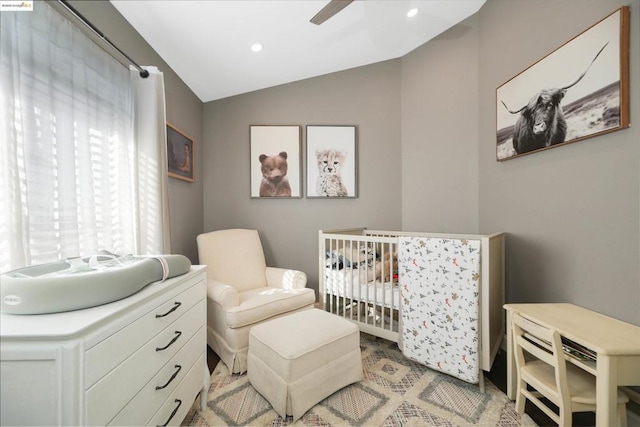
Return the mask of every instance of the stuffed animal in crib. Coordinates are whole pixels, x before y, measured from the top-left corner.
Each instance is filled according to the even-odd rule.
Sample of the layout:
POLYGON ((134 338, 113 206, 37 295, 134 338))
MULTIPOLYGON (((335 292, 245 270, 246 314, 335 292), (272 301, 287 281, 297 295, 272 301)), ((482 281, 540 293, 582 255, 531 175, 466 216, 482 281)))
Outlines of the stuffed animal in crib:
POLYGON ((348 191, 342 180, 341 171, 347 154, 341 151, 327 149, 329 150, 317 150, 316 152, 318 171, 319 172, 316 186, 316 190, 319 196, 332 197, 348 197, 348 191))
POLYGON ((381 262, 376 263, 375 274, 375 278, 387 282, 393 278, 395 283, 397 281, 398 261, 397 256, 397 252, 385 252, 385 253, 381 262))
POLYGON ((261 164, 261 170, 263 177, 260 186, 259 193, 260 197, 291 197, 291 188, 287 176, 288 168, 287 157, 287 153, 283 151, 276 155, 270 156, 262 154, 258 157, 261 164))
POLYGON ((367 246, 363 246, 359 248, 356 246, 352 247, 349 246, 338 249, 338 257, 340 261, 344 263, 347 268, 357 268, 364 269, 368 266, 369 267, 373 266, 374 262, 374 256, 372 248, 367 246))
POLYGON ((373 249, 369 246, 363 246, 359 248, 353 247, 340 248, 337 252, 337 258, 340 266, 344 265, 347 268, 359 269, 362 273, 366 272, 366 281, 378 280, 385 282, 389 282, 398 269, 398 265, 397 252, 386 251, 381 259, 379 252, 376 259, 373 249))

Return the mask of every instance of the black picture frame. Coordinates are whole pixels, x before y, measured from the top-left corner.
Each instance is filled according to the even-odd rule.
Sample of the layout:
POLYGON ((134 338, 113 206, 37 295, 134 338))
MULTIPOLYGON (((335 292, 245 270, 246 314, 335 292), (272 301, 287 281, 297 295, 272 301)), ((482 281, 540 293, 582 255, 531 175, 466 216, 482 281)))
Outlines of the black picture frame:
POLYGON ((302 198, 301 139, 301 125, 250 125, 250 182, 251 186, 250 193, 251 198, 302 198), (287 167, 283 172, 282 166, 287 167))
POLYGON ((306 198, 358 198, 358 166, 357 129, 356 125, 306 125, 306 198))
POLYGON ((193 139, 173 125, 167 123, 167 151, 168 175, 172 177, 190 182, 194 182, 194 158, 195 144, 193 139))

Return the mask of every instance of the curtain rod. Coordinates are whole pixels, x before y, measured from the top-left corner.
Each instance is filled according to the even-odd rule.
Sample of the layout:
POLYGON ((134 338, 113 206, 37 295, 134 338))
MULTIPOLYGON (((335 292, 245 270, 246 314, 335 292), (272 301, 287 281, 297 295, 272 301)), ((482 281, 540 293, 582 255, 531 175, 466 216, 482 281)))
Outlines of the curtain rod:
POLYGON ((134 61, 125 53, 117 47, 95 26, 89 21, 72 6, 65 0, 57 0, 59 4, 60 4, 76 18, 80 21, 91 30, 94 34, 98 36, 101 41, 117 52, 125 58, 135 67, 139 70, 139 73, 142 78, 146 78, 149 76, 149 72, 143 68, 134 61))

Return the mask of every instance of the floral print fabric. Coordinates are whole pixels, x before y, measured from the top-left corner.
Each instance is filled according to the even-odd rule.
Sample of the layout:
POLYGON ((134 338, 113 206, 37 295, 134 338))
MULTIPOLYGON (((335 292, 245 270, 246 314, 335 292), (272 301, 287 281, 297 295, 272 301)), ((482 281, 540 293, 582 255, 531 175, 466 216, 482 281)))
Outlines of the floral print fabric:
POLYGON ((404 237, 400 237, 398 258, 401 305, 401 329, 399 346, 405 356, 431 368, 451 375, 471 383, 479 383, 479 332, 480 240, 404 237))

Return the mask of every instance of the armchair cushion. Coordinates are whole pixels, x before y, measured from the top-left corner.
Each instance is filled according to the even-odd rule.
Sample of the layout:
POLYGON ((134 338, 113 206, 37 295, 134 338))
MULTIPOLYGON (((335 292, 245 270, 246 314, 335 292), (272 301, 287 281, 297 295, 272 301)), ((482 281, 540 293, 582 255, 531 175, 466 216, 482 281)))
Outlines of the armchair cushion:
POLYGON ((307 277, 305 273, 297 270, 286 269, 274 267, 266 267, 266 276, 267 286, 272 287, 280 287, 286 289, 302 289, 306 287, 307 277))
POLYGON ((234 329, 257 323, 281 314, 294 311, 314 304, 315 300, 315 294, 314 290, 310 288, 294 289, 287 289, 272 287, 265 287, 239 293, 240 305, 227 309, 226 314, 226 319, 227 327, 234 329))
POLYGON ((207 288, 207 295, 209 299, 218 303, 222 308, 227 309, 240 305, 240 300, 238 292, 233 286, 212 279, 208 279, 207 288))
POLYGON ((256 230, 232 229, 206 233, 197 236, 197 243, 200 263, 206 264, 208 277, 231 285, 240 291, 266 286, 265 272, 266 268, 266 261, 259 235, 256 230))

